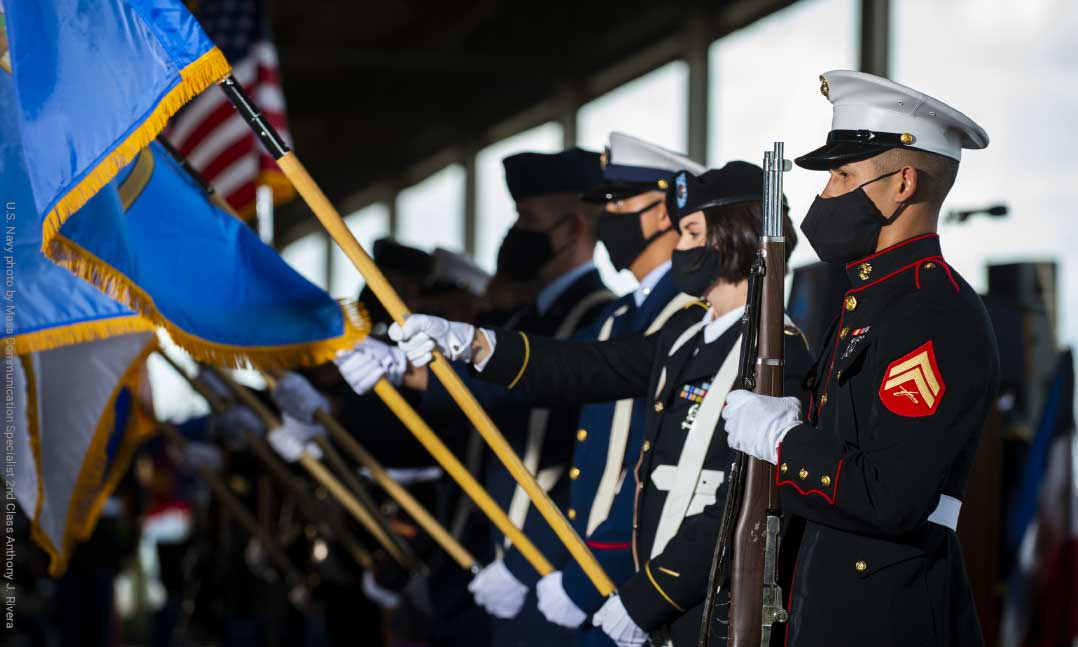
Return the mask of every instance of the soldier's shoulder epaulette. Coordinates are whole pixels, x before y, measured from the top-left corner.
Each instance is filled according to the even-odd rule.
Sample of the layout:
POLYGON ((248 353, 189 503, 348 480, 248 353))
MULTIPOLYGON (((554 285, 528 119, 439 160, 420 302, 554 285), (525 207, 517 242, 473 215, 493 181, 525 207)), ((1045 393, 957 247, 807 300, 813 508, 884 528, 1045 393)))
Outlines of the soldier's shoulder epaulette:
POLYGON ((701 300, 696 300, 686 304, 683 308, 683 310, 687 310, 697 306, 706 310, 710 307, 707 301, 701 300))
POLYGON ((926 290, 942 290, 947 293, 952 294, 960 291, 959 277, 953 268, 941 259, 930 259, 920 263, 914 270, 915 287, 920 291, 926 290))

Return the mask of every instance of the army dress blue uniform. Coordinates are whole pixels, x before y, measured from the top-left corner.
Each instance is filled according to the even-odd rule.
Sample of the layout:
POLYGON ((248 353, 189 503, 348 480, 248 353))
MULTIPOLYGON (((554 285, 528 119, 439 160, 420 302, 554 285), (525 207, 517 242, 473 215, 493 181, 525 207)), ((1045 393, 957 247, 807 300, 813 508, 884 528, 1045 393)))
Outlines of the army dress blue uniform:
MULTIPOLYGON (((528 400, 554 406, 575 402, 606 402, 628 397, 643 397, 647 401, 645 430, 636 469, 636 487, 631 548, 637 573, 619 585, 619 594, 632 619, 644 630, 655 631, 668 626, 675 645, 696 645, 708 573, 707 558, 713 549, 725 494, 725 473, 731 461, 721 420, 702 431, 695 470, 681 470, 689 429, 709 390, 730 388, 711 381, 730 356, 737 358, 741 311, 736 310, 715 321, 714 337, 704 331, 711 316, 704 302, 695 302, 676 313, 661 330, 651 335, 638 334, 599 342, 561 342, 507 330, 494 330, 498 345, 480 375, 483 380, 509 385, 528 400), (681 498, 667 506, 672 492, 688 494, 681 498)), ((803 337, 792 325, 786 332, 786 394, 804 395, 801 384, 812 361, 803 337)))
MULTIPOLYGON (((575 436, 575 445, 569 470, 570 500, 565 512, 575 530, 585 541, 609 577, 616 583, 627 580, 635 571, 631 550, 633 505, 635 488, 634 468, 643 440, 646 403, 641 399, 586 404, 581 410, 575 436)), ((577 339, 587 340, 616 338, 655 329, 692 299, 678 294, 672 283, 667 263, 653 271, 661 278, 642 294, 642 303, 636 304, 637 292, 626 295, 608 306, 591 327, 577 335, 577 339)), ((533 508, 523 528, 528 537, 543 537, 542 552, 563 574, 562 587, 577 607, 590 616, 605 601, 583 570, 551 532, 545 520, 533 508)), ((577 631, 578 644, 610 645, 610 639, 586 622, 577 631)), ((530 569, 518 551, 509 549, 504 562, 515 575, 530 569)), ((645 276, 644 285, 652 282, 645 276)))

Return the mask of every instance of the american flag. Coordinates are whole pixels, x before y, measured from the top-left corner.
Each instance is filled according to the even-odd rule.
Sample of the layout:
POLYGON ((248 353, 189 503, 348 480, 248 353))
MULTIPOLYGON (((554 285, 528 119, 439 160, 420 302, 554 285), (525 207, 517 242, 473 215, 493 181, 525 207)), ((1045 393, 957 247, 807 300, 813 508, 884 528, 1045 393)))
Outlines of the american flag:
MULTIPOLYGON (((265 185, 272 187, 275 205, 294 198, 294 189, 281 173, 272 158, 263 150, 247 125, 220 90, 211 88, 190 102, 175 116, 166 132, 168 139, 213 186, 239 216, 246 219, 254 215, 256 186, 265 185)), ((206 32, 231 63, 234 75, 269 121, 290 145, 291 139, 286 127, 284 98, 279 77, 277 53, 270 37, 267 3, 261 0, 199 0, 187 3, 206 32)))

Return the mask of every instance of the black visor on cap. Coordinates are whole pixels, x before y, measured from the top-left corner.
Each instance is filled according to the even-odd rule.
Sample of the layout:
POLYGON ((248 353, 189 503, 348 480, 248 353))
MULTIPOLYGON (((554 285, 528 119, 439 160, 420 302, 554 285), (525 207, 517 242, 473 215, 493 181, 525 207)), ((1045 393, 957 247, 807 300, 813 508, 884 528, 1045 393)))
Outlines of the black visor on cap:
POLYGON ((904 147, 914 148, 902 143, 902 134, 865 130, 833 130, 828 135, 827 142, 822 146, 794 160, 797 165, 808 170, 828 170, 849 163, 868 159, 893 148, 904 147))
POLYGON ((656 183, 632 182, 604 182, 597 187, 580 195, 582 200, 590 203, 603 204, 613 201, 622 200, 651 191, 660 190, 656 183))

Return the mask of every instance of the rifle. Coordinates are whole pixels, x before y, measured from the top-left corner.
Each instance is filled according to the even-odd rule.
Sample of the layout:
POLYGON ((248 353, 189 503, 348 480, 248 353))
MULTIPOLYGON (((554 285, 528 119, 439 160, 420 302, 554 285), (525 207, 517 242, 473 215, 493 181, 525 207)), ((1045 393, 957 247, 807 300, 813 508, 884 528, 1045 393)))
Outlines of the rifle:
MULTIPOLYGON (((709 646, 715 622, 715 610, 725 595, 729 597, 726 643, 732 647, 767 646, 770 642, 772 623, 787 621, 788 615, 782 604, 782 591, 777 582, 780 506, 772 465, 735 451, 729 477, 729 485, 712 562, 699 641, 701 647, 709 646), (762 543, 758 531, 765 529, 762 543)), ((734 386, 765 395, 779 396, 783 395, 783 354, 785 243, 783 235, 782 173, 790 169, 790 163, 783 158, 784 144, 776 141, 772 151, 764 152, 763 227, 760 246, 750 271, 738 375, 734 386)))

